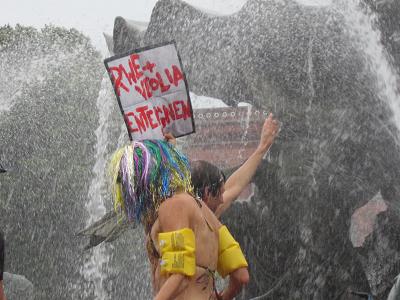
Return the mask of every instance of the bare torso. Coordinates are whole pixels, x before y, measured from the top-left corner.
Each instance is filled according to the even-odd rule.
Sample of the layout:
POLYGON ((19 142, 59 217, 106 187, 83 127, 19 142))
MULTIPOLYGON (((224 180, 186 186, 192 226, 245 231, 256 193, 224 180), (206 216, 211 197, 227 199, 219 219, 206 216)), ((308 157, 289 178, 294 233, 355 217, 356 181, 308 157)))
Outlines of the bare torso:
MULTIPOLYGON (((197 201, 188 194, 180 194, 173 197, 186 197, 187 201, 191 201, 190 218, 190 227, 194 232, 196 240, 196 274, 188 279, 188 284, 184 289, 179 291, 178 296, 174 299, 179 300, 188 299, 197 300, 214 299, 214 281, 212 272, 216 270, 218 258, 218 234, 219 222, 207 206, 197 201)), ((160 268, 159 260, 158 238, 158 233, 162 231, 161 225, 158 218, 151 229, 151 238, 148 242, 152 243, 155 251, 148 251, 149 258, 152 266, 154 295, 158 292, 169 277, 160 275, 159 266, 160 268)))

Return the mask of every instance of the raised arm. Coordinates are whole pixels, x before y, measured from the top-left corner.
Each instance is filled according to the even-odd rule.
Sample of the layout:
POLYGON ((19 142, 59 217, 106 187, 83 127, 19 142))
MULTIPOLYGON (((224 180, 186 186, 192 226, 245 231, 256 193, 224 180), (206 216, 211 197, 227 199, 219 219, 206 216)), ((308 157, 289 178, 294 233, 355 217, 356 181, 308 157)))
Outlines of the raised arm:
MULTIPOLYGON (((158 214, 161 232, 166 233, 175 231, 190 227, 190 216, 192 212, 192 207, 190 202, 186 197, 186 195, 179 195, 166 200, 162 203, 159 209, 158 214)), ((185 275, 180 273, 170 273, 168 278, 156 295, 155 300, 164 300, 173 299, 182 291, 186 288, 189 282, 189 278, 185 275)))
POLYGON ((259 144, 257 148, 241 167, 232 174, 227 180, 225 184, 225 190, 223 194, 223 202, 217 209, 215 213, 218 218, 226 210, 227 210, 232 203, 240 194, 248 184, 249 184, 265 154, 273 143, 276 136, 279 130, 279 122, 274 117, 271 112, 266 120, 262 128, 259 144))
POLYGON ((176 139, 173 135, 173 134, 169 132, 164 132, 163 130, 164 139, 169 143, 174 146, 176 146, 176 139))

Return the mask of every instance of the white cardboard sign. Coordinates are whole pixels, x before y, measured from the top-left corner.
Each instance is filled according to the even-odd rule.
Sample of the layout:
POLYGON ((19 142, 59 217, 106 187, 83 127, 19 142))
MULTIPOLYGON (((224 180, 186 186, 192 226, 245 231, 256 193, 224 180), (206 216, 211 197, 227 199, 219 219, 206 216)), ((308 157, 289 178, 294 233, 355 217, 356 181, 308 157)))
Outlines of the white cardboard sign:
POLYGON ((104 60, 105 65, 113 85, 116 96, 127 127, 130 139, 138 140, 145 139, 163 139, 163 132, 170 132, 176 137, 187 135, 195 132, 195 128, 192 108, 187 81, 182 68, 182 64, 174 41, 160 45, 138 49, 124 54, 111 57, 104 60))

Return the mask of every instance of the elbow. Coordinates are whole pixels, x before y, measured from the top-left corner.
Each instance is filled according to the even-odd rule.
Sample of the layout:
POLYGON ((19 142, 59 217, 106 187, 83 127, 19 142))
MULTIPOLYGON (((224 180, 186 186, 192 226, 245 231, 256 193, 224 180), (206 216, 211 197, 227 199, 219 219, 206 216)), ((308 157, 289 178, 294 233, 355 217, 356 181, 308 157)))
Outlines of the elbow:
POLYGON ((238 285, 243 286, 244 286, 248 284, 250 279, 249 273, 247 268, 241 268, 236 270, 230 275, 233 275, 234 279, 237 283, 238 285))
POLYGON ((249 273, 247 269, 243 269, 246 271, 239 277, 239 281, 242 286, 246 286, 249 282, 250 278, 249 273))

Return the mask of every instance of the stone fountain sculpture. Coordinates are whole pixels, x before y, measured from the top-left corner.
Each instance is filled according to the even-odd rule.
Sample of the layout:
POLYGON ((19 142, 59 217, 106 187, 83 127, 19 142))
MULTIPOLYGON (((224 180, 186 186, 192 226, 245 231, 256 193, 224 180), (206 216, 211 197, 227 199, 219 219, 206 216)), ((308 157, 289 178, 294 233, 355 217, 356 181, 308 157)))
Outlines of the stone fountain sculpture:
POLYGON ((400 218, 398 203, 400 199, 400 159, 398 129, 392 120, 393 113, 379 95, 376 73, 371 71, 363 53, 350 35, 340 12, 330 7, 304 7, 291 0, 249 0, 239 12, 228 16, 211 16, 179 0, 161 0, 155 6, 147 30, 140 29, 121 17, 116 18, 113 36, 113 52, 117 54, 146 45, 175 40, 181 55, 191 91, 197 94, 218 98, 233 106, 240 101, 251 102, 255 107, 273 111, 283 123, 281 134, 271 151, 270 160, 263 163, 255 177, 256 193, 250 202, 235 205, 223 218, 239 240, 250 262, 251 283, 241 296, 245 299, 262 296, 254 299, 357 299, 357 291, 373 294, 378 299, 384 299, 389 293, 393 278, 399 273, 400 251, 398 242, 400 218), (373 231, 361 246, 355 248, 348 237, 352 213, 376 196, 382 198, 389 208, 378 215, 373 231))

